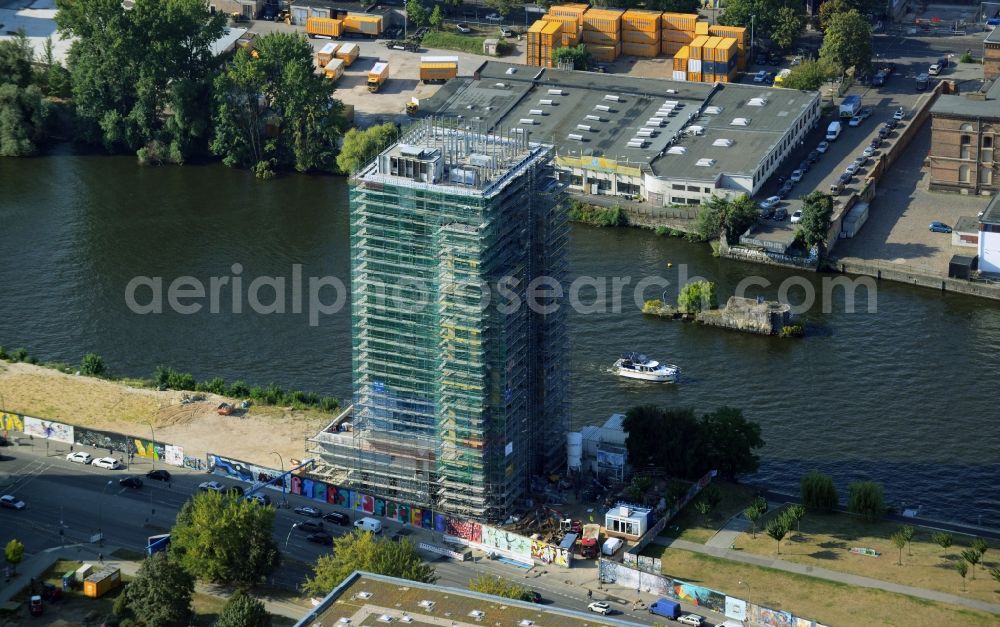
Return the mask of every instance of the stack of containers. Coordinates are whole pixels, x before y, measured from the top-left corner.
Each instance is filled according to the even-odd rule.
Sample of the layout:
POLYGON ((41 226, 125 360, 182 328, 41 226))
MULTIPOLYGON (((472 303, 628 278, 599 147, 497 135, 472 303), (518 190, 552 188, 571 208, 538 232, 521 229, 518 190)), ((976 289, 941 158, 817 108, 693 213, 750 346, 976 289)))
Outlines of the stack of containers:
POLYGON ((569 4, 553 5, 549 10, 547 15, 554 17, 567 17, 576 19, 578 29, 583 27, 583 16, 589 10, 589 5, 584 3, 578 3, 576 4, 569 4))
POLYGON ((683 14, 666 12, 661 15, 661 53, 668 56, 675 55, 679 50, 693 41, 698 18, 697 14, 683 14))
POLYGON ((553 5, 543 19, 550 21, 562 23, 562 47, 570 47, 578 45, 581 39, 583 14, 586 13, 587 5, 579 4, 570 4, 566 5, 553 5))
POLYGON ((716 74, 715 51, 716 46, 722 41, 722 37, 713 37, 709 36, 702 48, 702 73, 701 82, 712 83, 716 82, 716 74))
POLYGON ((695 35, 710 35, 709 24, 703 21, 698 21, 695 25, 695 35))
POLYGON ((746 68, 747 33, 746 28, 742 27, 712 25, 709 28, 710 35, 736 39, 738 48, 738 54, 736 63, 736 67, 741 70, 746 68))
POLYGON ((709 38, 706 36, 697 36, 692 42, 689 47, 690 52, 689 57, 687 71, 687 80, 694 82, 702 82, 702 70, 703 50, 709 38))
POLYGON ((661 13, 652 11, 628 10, 622 16, 622 54, 632 56, 646 57, 650 58, 659 56, 660 52, 661 28, 661 13))
POLYGON ((690 54, 690 50, 689 46, 684 46, 673 56, 673 66, 672 79, 678 81, 687 81, 687 67, 690 54))
POLYGON ((715 77, 715 82, 729 82, 733 81, 738 70, 737 66, 739 50, 736 38, 722 37, 714 49, 715 77))
POLYGON ((621 55, 621 30, 623 10, 611 9, 590 9, 583 16, 583 30, 582 39, 595 60, 601 62, 612 62, 621 55))
POLYGON ((554 50, 562 45, 562 39, 561 35, 562 23, 549 21, 542 19, 532 24, 527 33, 527 49, 526 64, 544 67, 553 67, 552 55, 554 50))

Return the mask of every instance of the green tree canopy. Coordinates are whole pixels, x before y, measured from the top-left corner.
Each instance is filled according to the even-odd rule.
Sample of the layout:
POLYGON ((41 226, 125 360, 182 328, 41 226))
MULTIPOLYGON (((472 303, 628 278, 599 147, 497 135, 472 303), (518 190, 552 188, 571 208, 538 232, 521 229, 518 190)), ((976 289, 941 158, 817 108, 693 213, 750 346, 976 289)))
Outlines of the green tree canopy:
POLYGON ((230 494, 207 492, 197 494, 182 507, 171 533, 171 557, 193 576, 209 581, 244 586, 256 585, 276 569, 280 562, 280 553, 272 535, 275 513, 272 507, 263 507, 230 494))
POLYGON ((528 601, 532 600, 533 596, 533 591, 524 585, 503 577, 484 574, 480 574, 469 581, 469 589, 475 592, 503 597, 517 600, 528 601))
POLYGON ((935 532, 932 536, 932 540, 939 545, 943 549, 947 549, 952 546, 953 540, 953 535, 947 532, 935 532))
POLYGON ((591 54, 583 43, 573 47, 560 47, 555 49, 552 54, 554 63, 568 63, 572 65, 572 69, 581 70, 586 70, 590 65, 591 54))
POLYGON ((138 151, 142 147, 168 146, 170 160, 180 161, 207 148, 210 110, 205 106, 216 61, 211 49, 212 43, 222 35, 225 19, 222 13, 212 16, 204 0, 136 0, 131 10, 123 10, 118 0, 57 0, 56 22, 61 35, 74 37, 69 53, 73 100, 83 139, 102 143, 110 150, 138 151))
POLYGON ((11 539, 5 546, 5 560, 12 566, 15 573, 17 565, 23 560, 24 554, 24 545, 18 539, 11 539))
POLYGON ((716 287, 715 283, 706 281, 692 281, 682 287, 678 296, 678 309, 682 312, 688 314, 693 314, 717 308, 717 300, 716 287))
POLYGON ((786 6, 801 14, 801 4, 792 0, 727 0, 724 13, 719 17, 719 23, 732 26, 741 26, 746 27, 749 35, 752 15, 754 35, 756 39, 766 38, 771 39, 781 20, 781 9, 786 6))
POLYGON ((833 210, 833 200, 830 195, 818 191, 814 191, 803 198, 803 206, 801 219, 797 226, 796 233, 798 238, 808 247, 825 244, 830 227, 833 210))
POLYGON ((313 72, 312 47, 304 36, 288 33, 271 33, 257 40, 255 57, 244 49, 239 50, 226 71, 215 78, 215 134, 210 148, 229 166, 254 167, 259 175, 265 176, 274 169, 293 168, 298 171, 332 171, 335 165, 336 145, 343 123, 342 104, 331 97, 331 87, 324 77, 313 72))
POLYGON ((136 575, 126 586, 124 592, 125 606, 130 613, 141 620, 142 624, 169 627, 183 627, 189 624, 194 586, 194 578, 164 552, 154 554, 143 561, 136 575))
POLYGON ((777 542, 777 552, 780 556, 780 544, 789 531, 788 521, 783 517, 778 516, 769 521, 765 528, 766 534, 777 542))
POLYGON ((695 222, 693 238, 704 241, 717 239, 724 228, 728 243, 737 243, 741 235, 756 221, 759 212, 755 203, 744 193, 731 200, 714 196, 709 199, 699 212, 695 222))
POLYGON ((874 522, 880 519, 885 511, 883 488, 881 483, 866 481, 858 481, 850 484, 848 491, 848 502, 847 507, 849 511, 862 517, 869 522, 874 522))
POLYGON ((100 376, 106 373, 106 367, 102 357, 94 353, 86 353, 81 361, 80 370, 81 374, 88 376, 100 376))
POLYGON ((429 18, 427 10, 423 5, 421 0, 407 0, 405 6, 406 17, 409 25, 415 27, 426 26, 429 18))
POLYGON ((356 570, 360 570, 422 582, 431 583, 436 580, 433 567, 423 562, 413 543, 406 539, 397 542, 378 537, 361 529, 335 539, 332 554, 321 556, 313 566, 314 575, 307 579, 303 586, 304 593, 313 596, 325 596, 356 570))
POLYGON ((343 144, 336 160, 337 165, 341 172, 348 174, 354 174, 370 161, 382 150, 394 141, 398 134, 398 128, 393 124, 388 122, 362 130, 353 128, 348 131, 344 137, 343 144))
POLYGON ((779 7, 771 37, 772 41, 781 49, 787 49, 791 47, 801 32, 805 24, 804 16, 799 6, 786 6, 779 7))
POLYGON ((250 596, 242 591, 237 591, 227 602, 220 613, 214 627, 271 627, 272 622, 271 615, 267 612, 263 602, 250 596))
POLYGON ((871 27, 867 19, 855 10, 851 10, 846 13, 837 13, 832 16, 824 34, 823 42, 820 52, 820 58, 829 61, 842 72, 852 67, 866 70, 870 68, 872 55, 871 27))
POLYGON ((440 5, 435 5, 433 10, 428 18, 428 22, 431 27, 435 29, 440 29, 442 25, 444 17, 440 5))
POLYGON ((753 451, 764 446, 760 425, 744 417, 741 409, 724 406, 711 413, 707 413, 701 418, 700 425, 701 436, 706 448, 705 455, 710 468, 718 470, 720 476, 729 479, 735 479, 737 475, 756 472, 759 467, 760 458, 753 451))
POLYGON ((791 89, 810 91, 817 91, 827 81, 836 76, 840 72, 826 59, 816 60, 808 59, 792 69, 790 74, 781 86, 791 89))
POLYGON ((36 153, 39 144, 44 138, 49 109, 38 86, 34 84, 33 61, 34 55, 30 44, 23 31, 19 31, 14 37, 0 41, 0 157, 30 156, 36 153))
POLYGON ((809 511, 828 513, 834 510, 838 504, 838 495, 832 477, 812 469, 802 477, 800 483, 800 495, 803 504, 809 511))

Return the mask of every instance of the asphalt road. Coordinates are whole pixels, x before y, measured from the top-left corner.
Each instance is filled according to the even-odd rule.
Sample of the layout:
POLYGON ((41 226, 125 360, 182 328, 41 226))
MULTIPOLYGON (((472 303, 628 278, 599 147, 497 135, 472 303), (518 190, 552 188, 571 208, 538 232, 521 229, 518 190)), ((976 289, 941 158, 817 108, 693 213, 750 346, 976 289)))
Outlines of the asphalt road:
MULTIPOLYGON (((36 439, 33 446, 0 448, 0 494, 14 494, 28 505, 24 511, 0 509, 0 544, 14 537, 22 541, 29 555, 58 545, 81 545, 91 559, 101 550, 89 540, 101 528, 107 545, 143 552, 149 536, 168 531, 183 503, 208 479, 228 485, 243 485, 197 471, 167 467, 172 475, 170 484, 146 479, 144 475, 153 467, 149 460, 138 460, 130 469, 113 471, 67 461, 68 446, 51 442, 47 456, 44 444, 36 439), (118 480, 130 476, 142 476, 145 485, 138 490, 119 487, 118 480)), ((590 600, 608 600, 615 609, 614 617, 651 625, 651 615, 643 609, 633 610, 631 605, 638 593, 613 587, 609 590, 598 590, 593 562, 568 571, 557 567, 524 569, 488 559, 477 552, 473 562, 458 562, 429 555, 442 585, 466 589, 471 579, 480 574, 498 575, 525 583, 540 593, 546 603, 568 609, 585 610, 590 600), (588 588, 594 593, 592 599, 587 599, 588 588)), ((271 580, 278 587, 295 591, 309 573, 309 566, 330 548, 305 541, 307 534, 293 528, 294 524, 308 519, 293 512, 295 506, 317 503, 294 495, 288 495, 289 508, 278 508, 274 534, 284 553, 283 565, 271 580)), ((439 535, 387 522, 385 533, 408 535, 416 541, 440 542, 439 535)), ((685 606, 685 611, 701 614, 715 625, 725 618, 692 606, 685 606)), ((323 522, 327 530, 338 536, 351 528, 323 522)), ((641 598, 647 604, 656 599, 645 593, 641 598)), ((281 500, 280 494, 269 492, 274 503, 281 500)), ((87 450, 97 458, 102 451, 87 450)), ((323 505, 324 513, 335 508, 323 505)))

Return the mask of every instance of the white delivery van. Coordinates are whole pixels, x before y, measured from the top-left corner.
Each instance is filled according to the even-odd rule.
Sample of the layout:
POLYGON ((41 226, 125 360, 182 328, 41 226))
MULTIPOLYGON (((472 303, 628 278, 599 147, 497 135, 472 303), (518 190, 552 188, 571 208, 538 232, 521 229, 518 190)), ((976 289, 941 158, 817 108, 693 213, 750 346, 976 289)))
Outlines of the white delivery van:
POLYGON ((619 550, 623 544, 623 540, 619 538, 608 538, 605 542, 602 547, 602 552, 604 555, 611 556, 615 554, 619 550))
POLYGON ((378 534, 382 532, 382 522, 374 518, 366 517, 356 521, 354 525, 356 528, 371 532, 375 534, 378 534))
POLYGON ((835 141, 839 136, 842 130, 842 125, 840 121, 834 121, 829 124, 826 134, 825 139, 828 141, 835 141))

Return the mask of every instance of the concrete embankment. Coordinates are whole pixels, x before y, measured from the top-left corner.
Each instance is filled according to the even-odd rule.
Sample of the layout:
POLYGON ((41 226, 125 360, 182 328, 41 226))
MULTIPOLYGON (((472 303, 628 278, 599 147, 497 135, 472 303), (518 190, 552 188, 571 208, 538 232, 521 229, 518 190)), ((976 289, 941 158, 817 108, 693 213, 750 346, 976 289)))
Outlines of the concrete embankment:
POLYGON ((764 301, 734 296, 729 298, 724 308, 700 312, 692 316, 681 313, 677 308, 660 303, 647 303, 642 313, 672 319, 685 319, 709 326, 719 327, 742 332, 763 335, 779 335, 784 328, 794 324, 794 320, 789 305, 774 301, 764 301))
POLYGON ((969 295, 996 300, 1000 300, 1000 284, 990 282, 972 281, 919 272, 905 266, 867 261, 829 258, 821 265, 821 270, 874 277, 878 280, 886 280, 943 291, 969 295))

